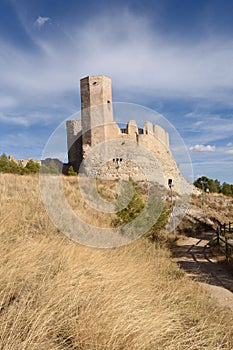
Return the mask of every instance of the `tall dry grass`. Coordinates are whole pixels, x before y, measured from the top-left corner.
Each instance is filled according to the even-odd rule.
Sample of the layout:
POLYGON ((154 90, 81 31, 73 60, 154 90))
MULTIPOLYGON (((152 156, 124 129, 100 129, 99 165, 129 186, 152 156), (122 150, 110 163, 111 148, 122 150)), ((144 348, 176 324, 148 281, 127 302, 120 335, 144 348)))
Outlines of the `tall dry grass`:
POLYGON ((202 350, 233 349, 233 313, 215 306, 198 284, 188 279, 180 269, 172 262, 166 249, 157 248, 146 240, 141 239, 130 245, 114 249, 94 249, 79 245, 67 239, 52 225, 40 201, 37 177, 29 176, 0 175, 0 232, 1 236, 0 253, 0 348, 6 350, 53 350, 57 349, 72 350, 90 349, 183 350, 202 350))
MULTIPOLYGON (((79 182, 78 177, 74 176, 75 177, 63 177, 62 181, 63 185, 64 193, 68 203, 76 215, 82 220, 91 225, 99 227, 112 227, 112 223, 116 216, 114 213, 105 213, 104 211, 98 210, 90 206, 90 204, 95 198, 92 197, 92 193, 88 194, 89 190, 91 193, 91 189, 86 186, 86 188, 83 188, 85 195, 79 190, 80 186, 79 182)), ((110 201, 115 199, 117 191, 115 181, 105 181, 101 183, 97 181, 97 193, 101 199, 110 201)))

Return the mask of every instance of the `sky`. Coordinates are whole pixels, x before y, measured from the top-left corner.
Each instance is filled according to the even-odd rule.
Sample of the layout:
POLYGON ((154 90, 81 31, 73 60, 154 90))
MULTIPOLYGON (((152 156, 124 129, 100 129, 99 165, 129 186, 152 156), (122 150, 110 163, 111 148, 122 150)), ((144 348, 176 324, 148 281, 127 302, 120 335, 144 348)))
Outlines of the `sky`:
POLYGON ((5 153, 19 159, 32 157, 39 160, 48 138, 58 125, 74 113, 80 110, 79 80, 88 75, 106 75, 112 78, 114 102, 136 103, 161 113, 174 126, 181 136, 190 154, 195 178, 203 175, 233 184, 233 20, 233 2, 229 0, 115 0, 0 0, 0 154, 5 153))

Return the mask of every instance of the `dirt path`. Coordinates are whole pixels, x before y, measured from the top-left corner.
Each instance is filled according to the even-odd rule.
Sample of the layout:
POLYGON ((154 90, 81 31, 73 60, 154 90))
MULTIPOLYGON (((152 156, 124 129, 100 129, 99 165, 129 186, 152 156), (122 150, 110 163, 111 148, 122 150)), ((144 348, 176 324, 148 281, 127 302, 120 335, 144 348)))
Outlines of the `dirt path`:
POLYGON ((209 232, 205 236, 198 238, 188 237, 184 239, 180 239, 177 243, 177 245, 173 250, 173 258, 188 274, 191 277, 203 285, 204 288, 209 292, 210 296, 216 300, 220 304, 233 310, 233 271, 223 263, 219 263, 212 255, 208 245, 209 240, 213 237, 213 233, 209 232))

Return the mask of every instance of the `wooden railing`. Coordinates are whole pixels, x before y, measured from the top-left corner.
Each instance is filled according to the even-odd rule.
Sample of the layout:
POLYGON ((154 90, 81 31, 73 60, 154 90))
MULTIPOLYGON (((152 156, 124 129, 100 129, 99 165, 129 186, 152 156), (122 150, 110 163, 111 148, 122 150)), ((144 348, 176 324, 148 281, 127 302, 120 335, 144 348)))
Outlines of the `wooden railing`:
POLYGON ((225 254, 227 260, 233 260, 233 223, 229 222, 228 224, 220 224, 217 229, 216 234, 216 238, 215 238, 219 249, 221 252, 225 254))
POLYGON ((233 233, 233 223, 231 222, 227 223, 229 224, 223 223, 225 224, 219 224, 219 226, 220 234, 224 234, 225 235, 227 233, 233 233))

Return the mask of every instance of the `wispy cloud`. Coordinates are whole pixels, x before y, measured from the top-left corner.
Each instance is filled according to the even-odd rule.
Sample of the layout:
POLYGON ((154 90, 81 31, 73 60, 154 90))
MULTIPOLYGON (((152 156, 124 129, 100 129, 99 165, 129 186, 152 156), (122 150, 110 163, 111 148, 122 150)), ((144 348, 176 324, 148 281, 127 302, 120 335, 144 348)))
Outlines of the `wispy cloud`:
POLYGON ((4 109, 5 108, 11 108, 16 106, 17 105, 17 101, 16 98, 15 98, 11 96, 4 95, 0 95, 0 110, 4 109))
POLYGON ((36 159, 40 159, 41 154, 41 150, 44 146, 44 143, 42 139, 41 135, 36 135, 29 131, 27 132, 19 132, 16 130, 10 132, 12 133, 8 133, 1 135, 0 142, 0 153, 12 154, 17 159, 24 158, 28 158, 32 156, 36 158, 36 159))
POLYGON ((197 144, 197 145, 192 146, 188 149, 192 152, 214 152, 216 148, 215 146, 208 145, 204 146, 206 145, 197 144))
POLYGON ((39 16, 35 21, 34 24, 35 26, 40 28, 41 27, 45 25, 45 23, 51 20, 50 17, 43 17, 39 16))
POLYGON ((45 110, 41 109, 30 111, 25 111, 25 113, 20 112, 2 113, 0 111, 0 124, 5 124, 25 127, 29 127, 37 125, 43 127, 50 125, 57 126, 72 114, 73 111, 68 109, 67 108, 65 112, 62 106, 59 108, 52 108, 45 110), (68 115, 68 110, 70 112, 68 115))
POLYGON ((177 125, 184 134, 189 136, 186 141, 189 147, 196 145, 210 144, 213 143, 217 146, 226 147, 227 142, 232 138, 233 130, 233 125, 232 120, 233 116, 228 115, 224 112, 218 115, 214 113, 210 111, 206 111, 189 113, 183 116, 183 118, 179 118, 177 125))
POLYGON ((229 150, 228 150, 223 153, 230 155, 233 155, 233 149, 229 150))
POLYGON ((28 119, 19 115, 15 116, 6 115, 2 114, 0 114, 0 123, 12 124, 16 125, 27 126, 29 125, 28 119))
MULTIPOLYGON (((112 16, 106 13, 99 17, 90 18, 83 27, 65 28, 72 40, 64 36, 61 28, 57 27, 52 36, 38 38, 38 34, 31 33, 32 39, 41 49, 40 53, 27 53, 10 46, 5 42, 6 49, 1 61, 1 66, 4 73, 2 79, 16 89, 24 88, 27 92, 36 91, 58 92, 76 88, 79 78, 89 74, 104 74, 109 75, 113 78, 114 86, 122 91, 122 97, 125 90, 137 93, 138 89, 149 96, 177 97, 181 98, 188 97, 231 99, 233 86, 233 72, 230 68, 233 57, 233 43, 231 39, 217 37, 213 38, 204 38, 199 42, 186 44, 181 41, 170 42, 163 34, 158 34, 146 19, 126 11, 117 16, 112 16)), ((42 26, 49 21, 49 17, 39 17, 36 21, 37 26, 42 26)))

